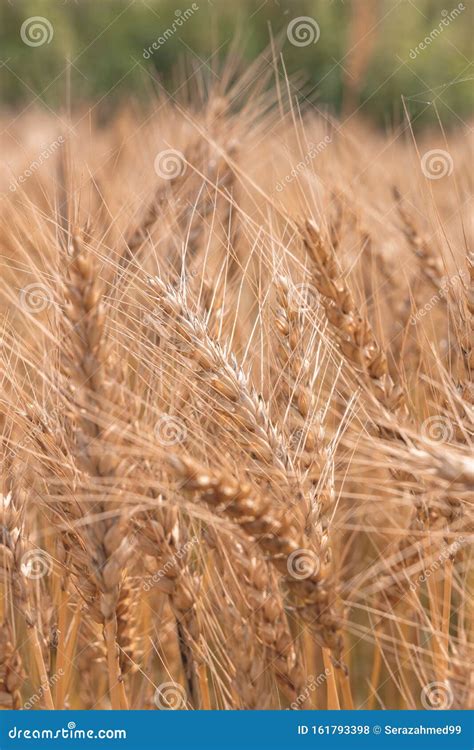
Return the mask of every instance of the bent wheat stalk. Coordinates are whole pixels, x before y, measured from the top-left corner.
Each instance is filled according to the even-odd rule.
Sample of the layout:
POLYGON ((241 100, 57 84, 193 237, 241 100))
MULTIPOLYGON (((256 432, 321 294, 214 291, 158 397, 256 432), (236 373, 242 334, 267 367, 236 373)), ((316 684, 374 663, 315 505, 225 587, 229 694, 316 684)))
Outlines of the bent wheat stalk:
POLYGON ((297 529, 288 518, 288 514, 276 511, 268 500, 264 500, 247 485, 239 483, 228 476, 214 473, 190 458, 173 455, 169 457, 169 463, 182 481, 181 487, 185 492, 196 493, 208 504, 228 516, 258 543, 267 558, 282 575, 296 610, 325 646, 330 649, 337 664, 341 666, 342 641, 340 632, 342 624, 338 611, 337 594, 325 561, 320 559, 318 550, 308 550, 309 543, 302 532, 297 529), (313 564, 308 565, 303 578, 291 576, 292 562, 301 553, 309 555, 313 564))

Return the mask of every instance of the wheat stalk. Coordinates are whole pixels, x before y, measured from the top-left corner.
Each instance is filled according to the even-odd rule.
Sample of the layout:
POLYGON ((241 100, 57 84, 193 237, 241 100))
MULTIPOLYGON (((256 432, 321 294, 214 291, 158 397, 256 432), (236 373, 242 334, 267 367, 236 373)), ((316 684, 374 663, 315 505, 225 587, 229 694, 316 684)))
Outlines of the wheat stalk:
POLYGON ((253 493, 249 485, 238 483, 229 476, 216 474, 187 457, 171 456, 170 461, 172 467, 182 479, 182 489, 188 492, 197 492, 204 501, 227 515, 258 543, 267 558, 283 576, 298 612, 316 632, 323 644, 332 650, 336 660, 340 660, 342 647, 340 633, 341 621, 336 612, 336 597, 332 582, 327 573, 327 563, 319 558, 319 551, 314 552, 317 563, 304 579, 292 578, 289 568, 290 555, 308 549, 309 543, 288 518, 286 514, 275 511, 270 502, 253 493))

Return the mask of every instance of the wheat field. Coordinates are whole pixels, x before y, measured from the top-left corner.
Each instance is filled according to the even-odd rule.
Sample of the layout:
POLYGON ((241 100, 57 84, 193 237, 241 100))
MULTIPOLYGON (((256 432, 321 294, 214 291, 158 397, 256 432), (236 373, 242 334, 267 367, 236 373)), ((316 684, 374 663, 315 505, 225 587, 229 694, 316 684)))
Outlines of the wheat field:
POLYGON ((473 293, 472 153, 466 128, 414 134, 408 121, 398 131, 383 133, 354 116, 344 123, 294 104, 290 84, 275 89, 254 67, 238 78, 231 70, 213 90, 197 83, 173 102, 162 94, 145 109, 130 104, 104 120, 93 109, 67 117, 29 110, 0 136, 12 170, 1 177, 0 543, 0 706, 7 709, 384 709, 474 708, 472 560, 474 463, 473 454, 473 293))

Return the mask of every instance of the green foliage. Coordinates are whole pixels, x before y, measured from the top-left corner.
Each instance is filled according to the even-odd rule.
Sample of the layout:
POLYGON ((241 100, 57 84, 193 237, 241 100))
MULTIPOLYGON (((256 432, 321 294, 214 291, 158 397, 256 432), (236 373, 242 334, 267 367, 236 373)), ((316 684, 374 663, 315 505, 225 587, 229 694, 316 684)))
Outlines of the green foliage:
MULTIPOLYGON (((234 3, 221 0, 176 3, 165 0, 81 0, 13 0, 9 3, 4 0, 0 13, 1 68, 0 81, 3 102, 14 105, 28 103, 37 97, 51 107, 90 99, 111 104, 129 94, 148 96, 157 77, 174 91, 173 73, 183 56, 188 59, 186 72, 192 78, 198 68, 212 79, 219 73, 219 66, 231 49, 238 52, 244 69, 261 52, 271 65, 270 28, 277 46, 281 43, 286 70, 291 76, 303 72, 306 82, 304 91, 313 102, 330 106, 335 113, 341 109, 344 75, 350 59, 348 46, 352 6, 349 0, 240 0, 234 3), (290 43, 286 34, 288 23, 300 16, 309 16, 317 21, 321 33, 317 43, 299 47, 290 43), (42 16, 52 24, 54 35, 50 42, 39 46, 27 46, 20 37, 21 24, 31 16, 42 16), (147 56, 142 53, 166 33, 167 40, 147 56)), ((358 96, 363 114, 383 123, 397 123, 403 118, 402 96, 413 118, 422 123, 428 122, 439 113, 444 123, 466 121, 472 114, 472 33, 472 4, 465 0, 465 9, 413 57, 413 51, 458 4, 448 5, 444 0, 418 0, 414 3, 378 0, 374 49, 358 96)))

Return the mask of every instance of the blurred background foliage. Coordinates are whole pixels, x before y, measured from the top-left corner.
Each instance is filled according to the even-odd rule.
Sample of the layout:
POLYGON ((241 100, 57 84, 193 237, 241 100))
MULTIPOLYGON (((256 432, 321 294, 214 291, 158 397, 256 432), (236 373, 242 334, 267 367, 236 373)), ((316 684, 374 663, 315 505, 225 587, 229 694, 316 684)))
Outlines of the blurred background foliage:
POLYGON ((358 111, 382 125, 394 126, 404 118, 402 96, 416 125, 432 122, 438 115, 445 126, 467 122, 472 115, 473 97, 472 38, 473 0, 465 0, 464 9, 426 48, 413 57, 409 55, 459 3, 445 0, 212 0, 196 0, 193 13, 148 60, 142 55, 193 3, 184 0, 1 0, 0 23, 0 91, 3 105, 22 106, 38 99, 48 106, 59 107, 91 100, 109 108, 125 97, 148 97, 157 78, 174 93, 178 87, 180 65, 188 77, 199 69, 213 80, 222 69, 222 62, 232 48, 245 68, 261 53, 271 66, 270 33, 281 47, 287 74, 297 76, 298 87, 316 104, 338 114, 358 111), (19 31, 24 20, 32 16, 46 17, 54 27, 53 40, 37 48, 23 44, 19 31), (285 34, 289 21, 302 15, 316 19, 321 32, 317 43, 301 47, 292 45, 285 34))

